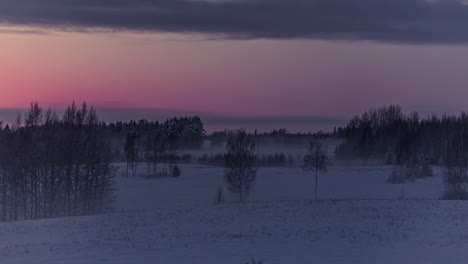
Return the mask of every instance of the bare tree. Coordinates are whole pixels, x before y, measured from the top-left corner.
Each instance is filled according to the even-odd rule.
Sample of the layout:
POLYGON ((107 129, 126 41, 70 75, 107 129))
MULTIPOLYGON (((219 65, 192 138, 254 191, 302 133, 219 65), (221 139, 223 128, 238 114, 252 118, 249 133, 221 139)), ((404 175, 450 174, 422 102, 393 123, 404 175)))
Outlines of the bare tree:
POLYGON ((249 194, 251 190, 256 177, 255 160, 256 159, 255 152, 255 144, 252 138, 244 131, 240 130, 229 137, 226 148, 225 161, 225 179, 228 184, 229 190, 235 193, 238 193, 240 202, 243 202, 244 194, 249 194))
POLYGON ((304 169, 311 171, 315 173, 315 200, 317 200, 318 184, 318 176, 319 172, 321 173, 325 173, 328 171, 328 167, 330 163, 325 146, 317 139, 310 142, 307 154, 304 157, 304 169))
POLYGON ((11 129, 7 126, 3 129, 0 125, 0 204, 2 208, 0 212, 2 221, 11 221, 52 217, 89 214, 101 212, 105 209, 112 197, 114 175, 115 171, 110 164, 111 152, 108 136, 105 132, 105 124, 100 122, 93 107, 89 108, 84 104, 80 110, 74 104, 68 108, 62 120, 58 119, 56 114, 51 111, 43 112, 37 103, 32 105, 23 122, 20 115, 11 129))

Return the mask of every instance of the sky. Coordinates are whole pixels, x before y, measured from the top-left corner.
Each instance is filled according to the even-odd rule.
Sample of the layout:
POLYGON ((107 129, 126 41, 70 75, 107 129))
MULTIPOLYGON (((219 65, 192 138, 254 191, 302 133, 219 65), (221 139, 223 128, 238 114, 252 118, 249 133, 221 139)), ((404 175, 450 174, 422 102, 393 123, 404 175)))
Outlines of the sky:
POLYGON ((209 130, 238 127, 268 129, 286 127, 293 131, 328 130, 337 125, 345 124, 348 118, 369 108, 398 103, 407 111, 418 111, 423 114, 456 113, 468 109, 468 5, 454 0, 429 1, 423 0, 239 0, 219 1, 145 0, 126 1, 122 0, 41 0, 0 0, 0 119, 9 121, 32 101, 37 101, 45 107, 61 108, 73 101, 86 101, 96 106, 105 120, 149 118, 160 119, 174 115, 198 114, 205 119, 209 130))

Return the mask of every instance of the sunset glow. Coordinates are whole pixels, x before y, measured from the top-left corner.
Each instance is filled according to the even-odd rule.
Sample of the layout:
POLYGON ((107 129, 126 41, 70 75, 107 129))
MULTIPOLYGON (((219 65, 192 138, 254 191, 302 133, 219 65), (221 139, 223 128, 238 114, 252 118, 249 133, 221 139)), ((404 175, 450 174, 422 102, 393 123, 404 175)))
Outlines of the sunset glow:
POLYGON ((457 112, 468 108, 465 98, 468 94, 467 84, 468 50, 465 46, 441 45, 413 45, 360 42, 337 42, 310 40, 209 40, 198 34, 82 33, 64 32, 31 28, 9 29, 3 28, 0 45, 1 55, 0 72, 0 108, 24 108, 32 101, 39 101, 42 105, 59 108, 73 101, 86 101, 102 108, 130 108, 161 109, 245 116, 302 116, 347 117, 371 107, 386 104, 400 104, 407 111, 446 113, 457 112))

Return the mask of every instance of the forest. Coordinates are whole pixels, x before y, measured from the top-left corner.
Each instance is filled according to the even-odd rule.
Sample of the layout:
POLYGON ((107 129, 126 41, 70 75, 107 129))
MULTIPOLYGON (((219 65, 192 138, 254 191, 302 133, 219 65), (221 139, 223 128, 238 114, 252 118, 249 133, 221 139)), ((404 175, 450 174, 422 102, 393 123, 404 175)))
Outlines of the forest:
POLYGON ((144 168, 145 176, 150 178, 165 177, 178 177, 182 174, 179 163, 192 163, 223 167, 234 164, 239 161, 229 161, 229 148, 234 149, 229 143, 235 141, 237 136, 242 135, 249 143, 238 158, 249 152, 248 165, 253 172, 255 167, 305 167, 303 156, 280 152, 259 153, 258 147, 273 144, 281 144, 307 150, 308 143, 329 140, 339 141, 333 153, 333 162, 357 161, 362 164, 385 164, 394 166, 388 182, 397 183, 432 176, 432 166, 445 166, 445 180, 455 198, 467 198, 464 186, 467 182, 468 154, 468 115, 450 116, 420 118, 417 113, 405 114, 398 105, 371 109, 359 116, 354 117, 346 126, 335 128, 334 132, 300 133, 290 133, 285 129, 259 133, 255 132, 223 131, 207 134, 199 116, 171 118, 163 122, 142 120, 125 122, 107 123, 99 119, 95 108, 84 103, 80 107, 73 103, 67 107, 61 118, 50 109, 44 110, 36 103, 32 103, 27 113, 23 116, 19 115, 15 123, 0 125, 0 220, 10 221, 79 215, 95 214, 108 210, 113 199, 117 164, 125 163, 125 177, 136 176, 139 168, 144 168), (212 147, 220 147, 222 153, 193 155, 186 151, 201 149, 206 142, 210 142, 212 147))
POLYGON ((462 112, 459 116, 447 115, 440 117, 433 115, 421 119, 418 113, 404 114, 400 106, 390 106, 367 110, 360 116, 356 116, 344 127, 336 128, 335 135, 345 141, 336 148, 336 156, 340 159, 360 159, 364 162, 380 161, 389 164, 406 164, 426 162, 434 165, 465 166, 466 160, 465 154, 468 150, 467 142, 468 138, 468 113, 462 112))
POLYGON ((23 120, 20 115, 14 124, 2 126, 0 130, 0 202, 1 206, 0 217, 3 221, 11 221, 66 216, 91 214, 105 211, 112 198, 114 170, 111 164, 110 143, 94 108, 83 104, 80 108, 73 104, 66 109, 62 119, 50 110, 45 111, 36 103, 31 105, 30 109, 23 120))

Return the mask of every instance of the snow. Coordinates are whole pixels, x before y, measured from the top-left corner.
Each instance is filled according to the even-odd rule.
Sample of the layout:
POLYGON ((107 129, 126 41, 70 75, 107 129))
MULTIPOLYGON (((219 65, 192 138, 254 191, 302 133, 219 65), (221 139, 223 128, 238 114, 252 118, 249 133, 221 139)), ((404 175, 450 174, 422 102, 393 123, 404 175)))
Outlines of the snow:
POLYGON ((443 201, 437 200, 444 188, 440 176, 401 185, 396 185, 385 183, 391 168, 378 166, 337 166, 319 178, 319 201, 312 201, 314 177, 298 168, 261 168, 255 188, 247 203, 241 204, 236 202, 236 196, 224 191, 228 203, 220 205, 213 204, 218 187, 224 186, 222 168, 192 165, 182 165, 182 178, 151 179, 118 177, 118 189, 113 211, 101 215, 6 223, 0 223, 0 263, 162 263, 211 263, 244 264, 254 258, 266 264, 303 263, 462 263, 468 256, 468 204, 461 201, 443 201))

